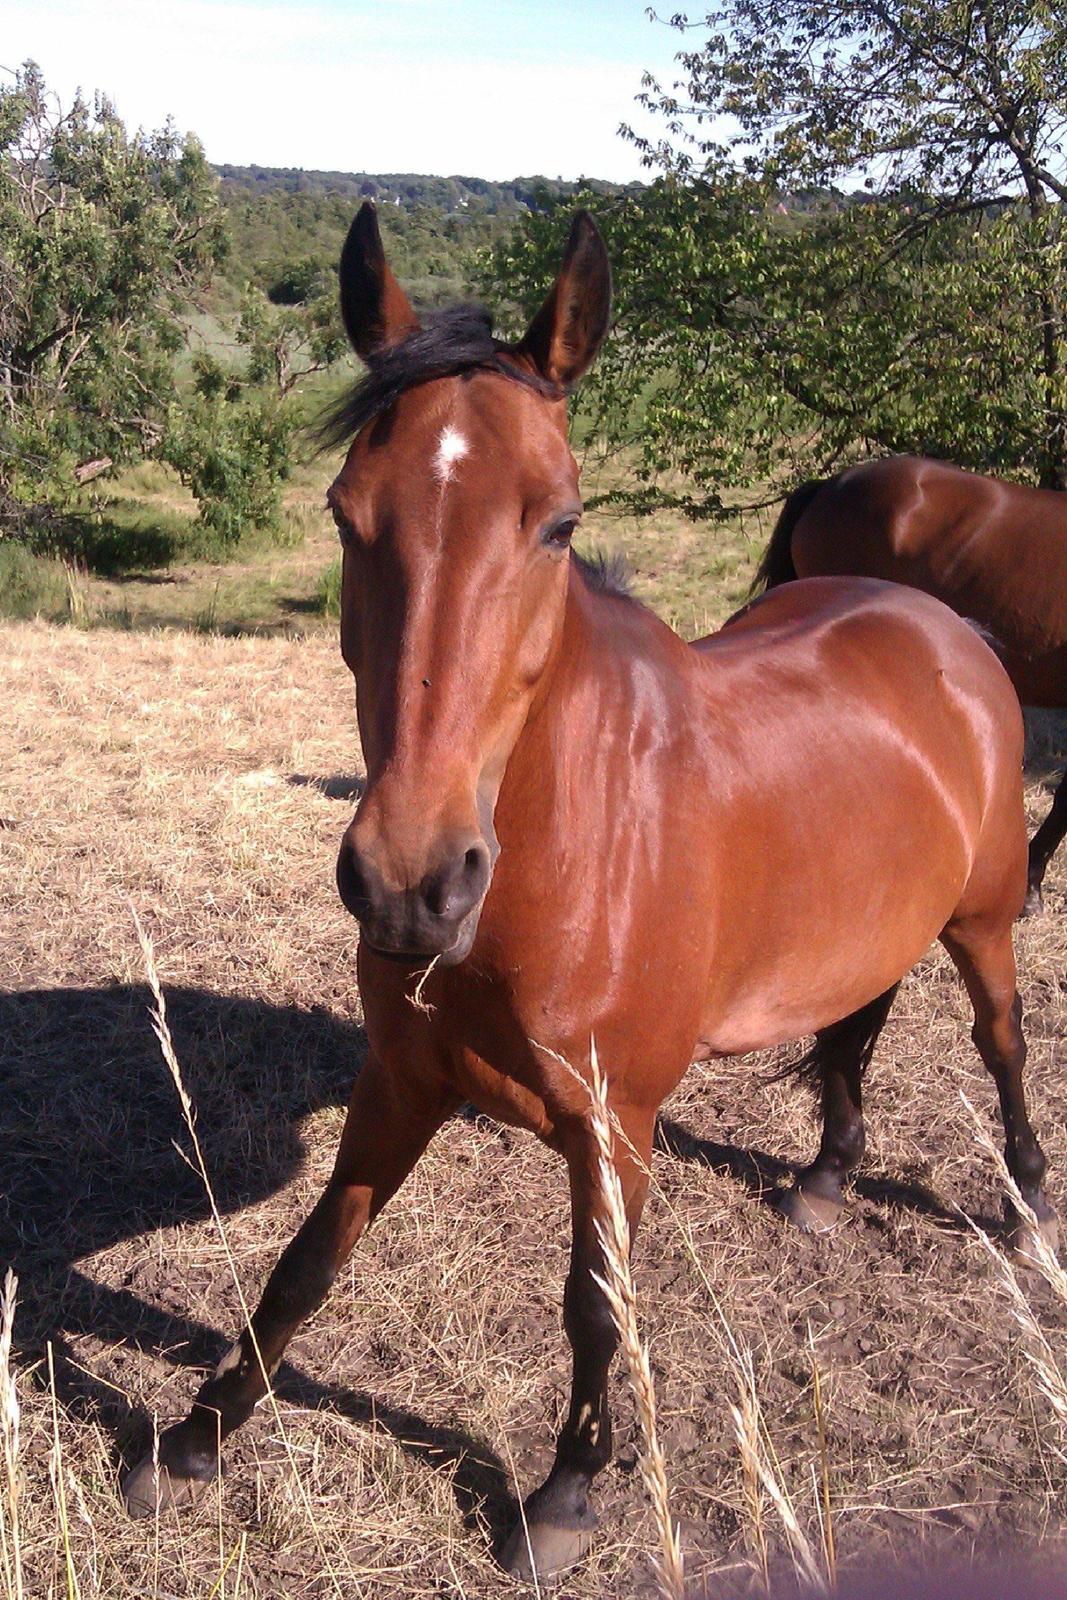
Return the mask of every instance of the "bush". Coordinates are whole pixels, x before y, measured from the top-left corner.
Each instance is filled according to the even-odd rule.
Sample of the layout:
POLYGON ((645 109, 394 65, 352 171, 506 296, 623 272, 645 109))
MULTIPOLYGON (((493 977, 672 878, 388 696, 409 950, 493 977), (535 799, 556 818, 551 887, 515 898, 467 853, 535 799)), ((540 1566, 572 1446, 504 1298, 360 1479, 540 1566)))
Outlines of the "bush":
POLYGON ((0 541, 0 617, 24 619, 40 616, 54 618, 67 615, 70 609, 67 573, 59 560, 38 555, 17 540, 6 538, 0 541))
POLYGON ((342 560, 338 555, 321 576, 318 589, 318 608, 324 616, 337 619, 340 615, 342 560))
POLYGON ((274 398, 255 395, 232 398, 227 394, 198 394, 180 408, 173 407, 161 452, 199 502, 201 522, 227 545, 235 545, 249 528, 270 528, 277 520, 280 503, 280 487, 289 470, 288 445, 293 426, 274 398))

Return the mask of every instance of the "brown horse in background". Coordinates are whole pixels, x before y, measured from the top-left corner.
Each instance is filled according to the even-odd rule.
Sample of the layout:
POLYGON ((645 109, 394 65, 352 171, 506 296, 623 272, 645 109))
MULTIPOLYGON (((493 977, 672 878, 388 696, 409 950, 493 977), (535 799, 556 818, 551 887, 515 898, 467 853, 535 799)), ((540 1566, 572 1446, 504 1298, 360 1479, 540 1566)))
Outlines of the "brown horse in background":
MULTIPOLYGON (((861 463, 831 479, 807 481, 788 497, 758 572, 754 593, 798 577, 845 574, 889 579, 926 591, 990 631, 1023 706, 1067 708, 1067 494, 986 478, 934 460, 903 456, 861 463)), ((1031 841, 1025 914, 1040 911, 1042 883, 1049 861, 1067 832, 1067 775, 1057 787, 1049 814, 1031 841)))
POLYGON ((559 277, 521 344, 499 345, 481 314, 461 309, 423 327, 385 262, 373 207, 354 220, 341 260, 342 309, 352 342, 371 370, 334 419, 352 446, 328 496, 343 544, 341 650, 354 675, 368 786, 341 844, 337 885, 362 930, 357 968, 371 1053, 355 1087, 330 1184, 271 1275, 252 1321, 180 1422, 125 1482, 135 1514, 187 1501, 218 1471, 219 1442, 250 1415, 297 1327, 318 1305, 360 1235, 401 1184, 438 1128, 464 1101, 535 1134, 566 1160, 572 1207, 572 1252, 563 1315, 574 1358, 571 1402, 548 1479, 529 1499, 502 1561, 515 1574, 547 1578, 579 1559, 595 1521, 588 1490, 612 1451, 606 1382, 617 1334, 597 1277, 605 1272, 595 1226, 600 1204, 587 1082, 594 1036, 619 1134, 614 1152, 632 1233, 645 1200, 656 1110, 695 1056, 730 1057, 815 1033, 809 1069, 821 1087, 824 1132, 818 1154, 783 1200, 784 1213, 805 1229, 829 1229, 843 1210, 843 1181, 863 1155, 861 1079, 901 978, 937 937, 950 951, 974 1004, 974 1041, 999 1090, 1010 1170, 1050 1232, 1043 1157, 1027 1118, 1012 928, 1025 888, 1021 714, 1007 676, 979 636, 934 599, 898 586, 839 578, 792 585, 761 600, 724 632, 691 646, 569 550, 581 512, 577 469, 568 445, 566 395, 591 363, 609 323, 610 271, 603 243, 586 213, 576 216, 559 277))

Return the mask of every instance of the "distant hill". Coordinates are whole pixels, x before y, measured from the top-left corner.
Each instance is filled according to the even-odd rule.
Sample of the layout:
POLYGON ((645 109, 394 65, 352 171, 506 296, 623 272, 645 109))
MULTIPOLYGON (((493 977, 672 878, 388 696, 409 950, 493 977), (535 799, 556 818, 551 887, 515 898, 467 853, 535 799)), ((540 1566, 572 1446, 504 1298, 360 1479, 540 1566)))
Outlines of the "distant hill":
POLYGON ((642 191, 642 183, 617 184, 591 178, 577 182, 533 176, 498 182, 476 177, 327 171, 222 164, 215 167, 228 197, 234 199, 276 193, 306 196, 337 196, 353 201, 372 198, 379 206, 408 211, 431 207, 448 214, 467 211, 493 216, 510 214, 569 199, 583 188, 606 198, 642 191))

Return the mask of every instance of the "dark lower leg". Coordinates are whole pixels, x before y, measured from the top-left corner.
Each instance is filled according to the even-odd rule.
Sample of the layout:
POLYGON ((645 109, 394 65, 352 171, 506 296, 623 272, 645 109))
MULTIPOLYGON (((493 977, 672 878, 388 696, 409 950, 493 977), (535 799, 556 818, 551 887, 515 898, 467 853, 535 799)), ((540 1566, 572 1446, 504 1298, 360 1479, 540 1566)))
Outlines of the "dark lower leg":
POLYGON ((198 1393, 187 1418, 160 1436, 157 1465, 167 1473, 162 1483, 153 1458, 146 1459, 132 1471, 123 1487, 129 1509, 136 1515, 154 1511, 160 1502, 187 1499, 192 1488, 216 1474, 220 1442, 242 1424, 269 1390, 269 1382, 295 1329, 318 1307, 364 1229, 400 1185, 451 1106, 440 1094, 421 1093, 394 1080, 374 1057, 365 1065, 351 1102, 333 1175, 320 1199, 272 1271, 251 1322, 198 1393))
MULTIPOLYGON (((593 1220, 601 1209, 590 1162, 571 1163, 573 1238, 571 1261, 564 1297, 564 1324, 573 1354, 571 1401, 567 1418, 558 1437, 554 1464, 546 1481, 525 1501, 523 1516, 503 1555, 504 1565, 517 1576, 545 1578, 568 1567, 581 1556, 597 1520, 588 1500, 592 1479, 611 1459, 612 1427, 607 1391, 608 1371, 618 1343, 618 1334, 607 1299, 595 1280, 607 1271, 593 1220)), ((631 1240, 636 1230, 647 1190, 647 1163, 650 1156, 652 1117, 639 1127, 638 1162, 622 1147, 616 1153, 631 1240)))
MULTIPOLYGON (((368 1219, 367 1190, 331 1183, 292 1241, 283 1252, 266 1285, 251 1322, 197 1394, 187 1418, 160 1435, 158 1461, 173 1478, 206 1481, 217 1471, 219 1444, 248 1418, 265 1394, 291 1336, 322 1302, 335 1276, 368 1219)), ((137 1486, 128 1482, 126 1492, 128 1501, 137 1486)))
POLYGON ((800 1175, 798 1181, 801 1188, 840 1203, 843 1199, 842 1185, 845 1178, 861 1162, 865 1148, 865 1134, 862 1110, 862 1065, 858 1062, 851 1062, 844 1066, 832 1066, 825 1069, 821 1094, 823 1128, 819 1151, 814 1161, 800 1175))
MULTIPOLYGON (((941 936, 964 981, 975 1013, 972 1038, 985 1066, 996 1083, 1005 1135, 1005 1162, 1025 1201, 1035 1213, 1048 1242, 1055 1244, 1055 1217, 1042 1189, 1047 1162, 1029 1121, 1022 1082, 1027 1051, 1022 1025, 1022 1006, 1016 988, 1016 970, 1010 925, 984 936, 966 924, 960 929, 946 929, 941 936)), ((1025 1250, 1030 1230, 1009 1202, 1006 1207, 1014 1242, 1025 1250)))
MULTIPOLYGON (((977 1020, 972 1035, 977 1048, 996 1083, 1005 1135, 1005 1162, 1025 1201, 1042 1223, 1052 1222, 1054 1215, 1043 1190, 1047 1162, 1028 1117, 1023 1086, 1026 1046, 1021 1024, 1021 1001, 1016 993, 1011 1005, 998 1018, 977 1020)), ((1016 1228, 1021 1224, 1015 1209, 1009 1205, 1009 1220, 1016 1228)))
POLYGON ((1023 914, 1031 914, 1041 910, 1043 879, 1052 856, 1067 834, 1067 773, 1056 788, 1050 811, 1030 842, 1028 857, 1028 885, 1023 914))
POLYGON ((809 1060, 821 1083, 822 1137, 816 1159, 799 1174, 796 1185, 781 1196, 779 1204, 786 1216, 807 1232, 825 1232, 837 1224, 844 1201, 844 1181, 862 1159, 866 1145, 862 1109, 862 1080, 896 992, 895 986, 867 1006, 817 1034, 815 1047, 809 1060))

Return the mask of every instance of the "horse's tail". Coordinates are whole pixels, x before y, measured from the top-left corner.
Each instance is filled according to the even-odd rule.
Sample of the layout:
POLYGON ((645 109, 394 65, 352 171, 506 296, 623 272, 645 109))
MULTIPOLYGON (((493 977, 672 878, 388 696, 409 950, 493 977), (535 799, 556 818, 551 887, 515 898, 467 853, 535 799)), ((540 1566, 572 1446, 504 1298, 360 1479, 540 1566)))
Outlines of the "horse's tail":
POLYGON ((798 577, 791 553, 791 540, 794 529, 801 516, 823 486, 832 479, 807 480, 788 496, 756 572, 749 594, 753 597, 798 577))
POLYGON ((818 1033, 812 1046, 799 1058, 772 1075, 772 1081, 796 1076, 817 1089, 822 1089, 828 1071, 839 1063, 842 1050, 857 1065, 861 1076, 870 1064, 876 1043, 883 1028, 900 985, 899 981, 868 1004, 818 1033))

